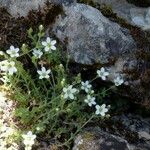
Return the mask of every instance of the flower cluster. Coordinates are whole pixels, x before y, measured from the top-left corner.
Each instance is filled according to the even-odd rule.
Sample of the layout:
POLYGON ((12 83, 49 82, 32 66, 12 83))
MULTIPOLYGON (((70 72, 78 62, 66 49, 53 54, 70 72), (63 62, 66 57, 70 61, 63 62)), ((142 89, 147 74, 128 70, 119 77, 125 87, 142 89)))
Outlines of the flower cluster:
POLYGON ((95 114, 96 112, 97 116, 99 114, 103 117, 106 115, 104 114, 108 112, 108 107, 107 109, 106 104, 102 104, 101 106, 97 105, 95 106, 96 110, 95 114))
POLYGON ((84 100, 86 104, 87 103, 91 108, 92 105, 96 105, 95 98, 95 97, 90 96, 92 95, 87 95, 87 98, 84 100))
MULTIPOLYGON (((97 70, 97 72, 98 78, 99 76, 102 80, 106 80, 107 76, 109 76, 110 73, 107 71, 106 70, 103 66, 100 70, 97 70)), ((114 80, 114 82, 115 86, 119 86, 124 83, 123 77, 122 79, 121 76, 117 76, 114 80)))
POLYGON ((27 134, 23 134, 22 136, 23 138, 23 142, 25 146, 25 150, 31 150, 34 143, 35 143, 36 135, 33 134, 32 131, 28 131, 27 134))
POLYGON ((48 79, 49 77, 49 75, 51 71, 49 68, 47 71, 45 67, 42 67, 41 70, 39 70, 37 71, 40 76, 39 75, 39 79, 43 79, 44 78, 48 79))
MULTIPOLYGON (((15 66, 15 62, 11 60, 3 60, 5 61, 1 61, 0 64, 0 70, 6 73, 6 74, 9 73, 7 74, 12 75, 17 72, 17 68, 15 66)), ((10 50, 9 48, 6 52, 11 58, 15 58, 19 57, 19 48, 15 48, 14 46, 10 46, 10 50)))
POLYGON ((102 80, 106 80, 106 78, 109 74, 110 73, 106 71, 104 67, 103 67, 99 70, 97 70, 98 77, 101 77, 102 80))
POLYGON ((0 92, 0 149, 3 150, 14 150, 18 149, 18 145, 12 140, 10 140, 10 138, 13 134, 17 133, 16 132, 15 128, 12 128, 10 123, 13 121, 13 110, 14 112, 12 105, 13 107, 13 102, 7 99, 5 93, 0 92))
POLYGON ((51 50, 56 50, 55 43, 56 45, 56 40, 53 40, 48 37, 47 37, 46 41, 43 41, 42 44, 44 47, 45 52, 47 52, 51 53, 53 51, 51 50))
MULTIPOLYGON (((95 112, 96 115, 101 115, 103 117, 105 116, 109 109, 110 108, 105 105, 107 104, 98 105, 96 102, 96 97, 94 97, 94 91, 92 90, 92 86, 89 81, 84 81, 86 82, 81 82, 81 89, 85 91, 87 94, 86 99, 85 97, 84 102, 88 104, 89 107, 95 106, 96 111, 95 112)), ((99 77, 103 80, 107 80, 106 79, 109 75, 110 73, 107 71, 106 70, 103 66, 100 70, 97 70, 97 77, 99 77)), ((114 80, 114 82, 115 86, 119 86, 119 85, 123 84, 124 80, 119 76, 117 76, 114 80)))
POLYGON ((81 89, 86 90, 84 91, 88 93, 88 96, 87 94, 86 99, 84 99, 84 102, 88 104, 89 107, 95 106, 96 110, 95 114, 98 115, 100 114, 103 118, 105 115, 105 113, 109 112, 108 111, 108 109, 104 103, 102 106, 99 106, 96 102, 96 98, 93 96, 94 92, 91 88, 92 87, 89 83, 89 81, 85 81, 87 82, 81 82, 81 89), (93 92, 88 92, 91 91, 93 92))
POLYGON ((33 50, 32 54, 37 58, 42 58, 40 57, 44 54, 43 53, 41 50, 37 49, 33 49, 33 50))
MULTIPOLYGON (((96 110, 95 114, 98 115, 100 114, 103 118, 108 111, 108 106, 107 108, 105 104, 104 104, 100 106, 96 103, 96 98, 93 96, 94 92, 92 89, 92 85, 88 82, 90 81, 85 81, 84 83, 82 80, 81 85, 81 89, 85 91, 87 94, 86 99, 85 97, 84 102, 88 104, 89 107, 95 106, 96 110)), ((73 85, 69 85, 69 86, 63 88, 63 95, 64 99, 69 99, 73 100, 75 99, 75 95, 79 90, 75 88, 73 88, 73 85)))
POLYGON ((114 80, 115 86, 119 86, 124 83, 124 80, 119 76, 117 76, 114 80))
POLYGON ((75 87, 74 89, 72 85, 70 85, 66 88, 67 87, 63 88, 64 96, 65 99, 71 99, 71 100, 75 99, 75 98, 74 94, 78 91, 77 90, 75 87))
POLYGON ((9 57, 13 57, 11 58, 15 57, 19 57, 19 53, 17 52, 19 52, 19 48, 15 48, 14 46, 10 46, 10 49, 5 52, 11 56, 9 57))
MULTIPOLYGON (((60 64, 60 66, 57 61, 55 61, 59 59, 54 58, 56 49, 56 40, 52 40, 49 36, 45 40, 41 40, 42 37, 39 32, 38 36, 34 36, 30 39, 35 39, 33 42, 34 48, 28 49, 24 44, 22 47, 22 54, 19 48, 15 48, 12 44, 6 52, 6 60, 0 62, 0 69, 4 76, 0 79, 4 82, 9 82, 10 75, 16 74, 14 82, 15 81, 20 80, 24 80, 23 84, 26 83, 27 85, 25 90, 21 88, 19 90, 13 90, 18 92, 16 92, 17 102, 21 105, 16 105, 22 109, 17 109, 19 113, 16 113, 18 118, 20 117, 27 126, 33 119, 35 123, 34 127, 29 130, 35 131, 36 134, 43 130, 46 126, 42 124, 46 118, 46 125, 49 121, 56 124, 52 124, 52 128, 49 135, 53 135, 53 128, 58 127, 59 126, 58 122, 60 116, 60 112, 66 113, 66 122, 68 122, 67 117, 68 111, 71 116, 79 117, 82 110, 86 110, 83 108, 90 108, 90 112, 94 107, 94 112, 95 116, 105 117, 109 110, 109 106, 107 106, 100 101, 102 95, 100 92, 96 93, 93 89, 92 84, 91 84, 93 80, 99 77, 103 80, 107 80, 110 74, 108 70, 103 67, 97 71, 97 76, 91 81, 81 81, 81 77, 77 76, 70 79, 68 77, 68 67, 67 61, 65 65, 60 64), (18 57, 28 54, 34 66, 37 70, 36 76, 39 77, 32 81, 35 76, 31 76, 29 69, 23 69, 24 65, 20 65, 18 57), (28 108, 30 104, 33 106, 36 105, 37 109, 30 109, 28 108), (35 114, 42 116, 40 121, 35 118, 35 114), (27 116, 24 117, 24 112, 27 112, 27 116), (77 112, 73 110, 79 110, 81 112, 77 113, 77 112), (24 90, 23 95, 20 91, 24 90), (31 104, 33 99, 34 100, 33 105, 31 104), (58 118, 52 117, 50 118, 50 116, 55 116, 58 118), (50 62, 54 59, 54 63, 50 62), (50 68, 44 66, 52 66, 50 68), (24 107, 24 102, 27 102, 24 107), (72 84, 69 82, 73 80, 72 84), (28 95, 26 97, 26 90, 28 95), (42 79, 48 79, 44 81, 42 79), (71 113, 71 107, 73 111, 71 113), (53 111, 49 111, 50 108, 53 111), (28 116, 32 117, 28 119, 28 116), (28 93, 33 93, 29 95, 28 93), (39 64, 41 65, 39 68, 39 64), (24 72, 21 74, 20 72, 24 72), (32 95, 32 97, 29 96, 32 95), (36 132, 35 130, 36 126, 36 132)), ((10 115, 8 111, 7 112, 9 103, 2 99, 0 102, 0 149, 5 150, 6 146, 8 149, 8 144, 6 139, 16 131, 12 128, 6 123, 5 119, 9 118, 10 115)), ((21 135, 26 150, 31 150, 36 140, 36 135, 31 132, 33 131, 29 131, 25 134, 21 135)), ((116 86, 120 86, 124 81, 122 77, 119 74, 113 81, 116 86)), ((88 115, 84 115, 83 111, 83 117, 86 120, 90 120, 88 115)), ((39 31, 43 30, 43 26, 39 26, 39 31)), ((19 86, 19 82, 13 87, 17 89, 19 88, 15 86, 19 86)), ((12 146, 15 147, 16 144, 14 143, 8 143, 12 146)), ((80 146, 83 142, 83 139, 79 143, 80 146)), ((69 127, 67 125, 67 129, 70 133, 69 127)), ((70 116, 69 121, 73 119, 70 116)), ((58 130, 61 132, 61 126, 58 130)))
POLYGON ((92 85, 88 83, 90 82, 88 81, 84 82, 81 82, 82 85, 81 88, 83 91, 84 89, 87 94, 91 89, 92 85))
POLYGON ((0 64, 0 70, 4 72, 10 74, 8 75, 12 75, 17 72, 17 68, 15 66, 15 62, 13 61, 3 60, 5 61, 1 61, 0 64))
MULTIPOLYGON (((0 62, 0 70, 5 73, 9 75, 12 75, 17 72, 16 63, 15 61, 11 59, 12 58, 16 58, 20 56, 19 53, 20 49, 19 48, 15 48, 15 47, 11 45, 9 49, 5 52, 10 56, 10 58, 9 60, 5 60, 0 62)), ((51 52, 52 50, 56 50, 55 43, 56 45, 56 40, 52 40, 51 38, 47 37, 46 41, 42 41, 41 44, 42 45, 45 52, 51 52)), ((50 75, 51 70, 46 70, 46 68, 44 67, 42 67, 41 70, 39 70, 37 71, 39 75, 39 79, 43 79, 44 78, 48 79, 49 77, 49 73, 50 75)), ((34 48, 32 53, 35 58, 37 59, 41 58, 43 54, 42 49, 38 49, 34 48)), ((6 75, 1 78, 0 78, 4 83, 8 81, 9 80, 5 80, 7 79, 7 75, 6 75)), ((1 56, 2 55, 5 53, 1 52, 1 56)))

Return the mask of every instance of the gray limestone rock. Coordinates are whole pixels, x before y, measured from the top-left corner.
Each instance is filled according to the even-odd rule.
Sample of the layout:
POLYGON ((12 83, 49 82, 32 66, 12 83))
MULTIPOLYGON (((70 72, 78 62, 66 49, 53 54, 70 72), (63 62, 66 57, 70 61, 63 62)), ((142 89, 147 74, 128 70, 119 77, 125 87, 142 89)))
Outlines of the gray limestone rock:
POLYGON ((99 124, 99 127, 90 127, 86 129, 76 137, 74 144, 73 150, 123 150, 149 150, 150 148, 150 118, 142 118, 141 116, 130 114, 126 115, 115 116, 106 121, 102 120, 99 124))
POLYGON ((64 11, 65 15, 61 15, 53 26, 53 32, 61 42, 65 44, 67 38, 67 49, 71 57, 75 62, 83 64, 91 65, 96 63, 103 64, 109 64, 110 61, 113 61, 119 57, 123 59, 124 63, 126 60, 124 59, 127 55, 132 57, 134 54, 136 50, 136 45, 133 39, 128 30, 121 27, 117 24, 113 22, 110 21, 105 17, 96 9, 86 5, 82 4, 75 4, 77 5, 72 5, 69 7, 64 7, 64 11))
POLYGON ((130 150, 130 149, 129 145, 127 141, 119 137, 97 129, 92 128, 94 129, 88 130, 90 131, 85 131, 85 132, 77 136, 77 138, 75 140, 73 150, 130 150))
MULTIPOLYGON (((131 142, 131 146, 133 150, 149 150, 150 148, 150 118, 142 118, 141 116, 130 114, 126 115, 116 116, 112 117, 113 125, 114 126, 119 123, 122 127, 124 131, 124 132, 134 134, 134 139, 133 141, 135 142, 131 142)), ((115 132, 115 133, 120 135, 121 137, 126 139, 127 140, 126 138, 130 139, 127 134, 125 138, 120 132, 119 130, 115 132)), ((114 131, 117 130, 116 128, 114 131)))
POLYGON ((150 30, 150 7, 145 8, 141 7, 138 7, 132 4, 127 2, 127 0, 93 0, 93 1, 98 3, 101 4, 106 4, 106 5, 111 7, 114 13, 117 13, 118 16, 124 19, 129 23, 133 25, 135 25, 145 30, 150 30))
POLYGON ((1 7, 5 7, 11 15, 15 17, 22 16, 27 16, 27 14, 28 14, 30 10, 38 10, 40 6, 42 8, 46 2, 49 2, 54 4, 58 4, 63 5, 61 4, 67 5, 76 1, 77 0, 0 0, 0 5, 1 7))
POLYGON ((139 102, 149 107, 150 88, 147 83, 148 81, 143 74, 146 74, 149 68, 148 63, 144 60, 139 59, 137 56, 141 49, 137 48, 136 43, 132 37, 130 31, 127 29, 123 28, 102 15, 100 11, 90 6, 83 4, 77 4, 79 3, 68 6, 64 6, 64 13, 58 17, 56 21, 52 26, 50 31, 61 41, 66 48, 72 60, 78 63, 86 65, 91 65, 98 64, 102 66, 109 66, 107 68, 110 72, 108 79, 109 81, 113 81, 118 74, 122 76, 126 82, 124 84, 129 86, 121 94, 135 98, 139 102), (145 82, 144 84, 141 82, 145 82))

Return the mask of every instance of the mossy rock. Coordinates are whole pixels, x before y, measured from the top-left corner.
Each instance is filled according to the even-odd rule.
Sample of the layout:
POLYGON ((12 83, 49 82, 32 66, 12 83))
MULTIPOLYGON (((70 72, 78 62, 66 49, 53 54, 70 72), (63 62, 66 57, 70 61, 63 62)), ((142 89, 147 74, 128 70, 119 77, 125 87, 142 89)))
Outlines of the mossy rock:
POLYGON ((84 132, 83 134, 79 135, 78 136, 75 141, 75 146, 74 144, 73 150, 103 150, 110 149, 121 150, 119 149, 124 150, 129 150, 129 146, 126 140, 125 140, 121 138, 110 134, 102 131, 96 128, 94 128, 84 132))

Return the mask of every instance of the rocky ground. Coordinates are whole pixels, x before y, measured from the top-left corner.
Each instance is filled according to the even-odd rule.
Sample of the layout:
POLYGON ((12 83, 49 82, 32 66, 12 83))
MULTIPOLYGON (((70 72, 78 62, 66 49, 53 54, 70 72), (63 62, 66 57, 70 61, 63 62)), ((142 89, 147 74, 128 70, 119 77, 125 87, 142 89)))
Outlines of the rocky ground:
MULTIPOLYGON (((1 16, 0 23, 0 48, 8 48, 8 42, 14 45, 26 42, 29 43, 25 31, 30 27, 36 28, 39 24, 43 24, 46 28, 48 34, 58 39, 65 53, 67 50, 71 57, 71 61, 80 67, 79 71, 87 70, 92 68, 96 70, 98 67, 105 66, 112 74, 108 80, 110 83, 116 74, 120 74, 126 82, 117 93, 126 97, 132 101, 133 105, 133 109, 137 103, 145 109, 150 109, 150 30, 150 7, 149 3, 141 7, 125 0, 102 0, 84 1, 84 3, 78 3, 74 0, 50 0, 49 3, 44 0, 26 0, 22 1, 18 0, 0 0, 0 12, 1 16)), ((105 121, 99 124, 95 127, 89 127, 81 134, 76 138, 73 150, 105 150, 109 149, 120 150, 124 149, 135 150, 150 150, 150 122, 149 118, 143 118, 140 116, 128 113, 129 114, 114 115, 110 121, 105 121)))

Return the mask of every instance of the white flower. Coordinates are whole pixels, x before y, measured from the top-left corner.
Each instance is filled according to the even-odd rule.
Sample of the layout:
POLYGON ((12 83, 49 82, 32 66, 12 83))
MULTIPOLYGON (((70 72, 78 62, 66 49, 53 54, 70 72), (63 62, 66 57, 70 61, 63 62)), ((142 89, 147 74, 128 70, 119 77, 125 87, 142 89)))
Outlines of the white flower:
POLYGON ((115 86, 119 86, 119 85, 123 84, 124 80, 119 76, 114 79, 115 86))
POLYGON ((7 150, 7 147, 6 149, 7 144, 5 139, 0 138, 0 150, 7 150))
POLYGON ((4 110, 7 106, 7 104, 4 98, 0 96, 1 100, 0 98, 0 110, 4 110))
POLYGON ((14 134, 14 129, 10 127, 6 127, 6 131, 2 134, 1 135, 6 138, 7 137, 14 134))
POLYGON ((18 57, 19 55, 18 51, 19 53, 19 48, 15 48, 14 46, 10 46, 10 49, 6 51, 7 53, 8 54, 12 57, 18 57))
POLYGON ((83 139, 80 139, 77 144, 78 145, 84 144, 83 143, 83 139))
POLYGON ((32 131, 28 131, 28 132, 29 133, 25 134, 22 135, 23 139, 23 143, 24 143, 26 147, 33 147, 31 146, 35 143, 36 135, 32 134, 32 131))
POLYGON ((15 66, 15 62, 11 61, 11 63, 10 61, 7 67, 8 67, 8 74, 11 75, 13 75, 16 71, 17 73, 17 70, 15 66))
POLYGON ((106 78, 109 74, 110 73, 106 71, 104 67, 103 67, 99 70, 97 70, 98 77, 101 77, 102 80, 106 80, 106 78))
POLYGON ((95 106, 96 110, 95 114, 97 115, 100 114, 101 116, 105 116, 105 113, 108 112, 108 108, 106 108, 106 104, 102 104, 101 106, 97 105, 95 106))
POLYGON ((7 150, 18 150, 19 148, 19 146, 15 143, 11 143, 11 145, 8 149, 7 147, 7 150))
POLYGON ((0 69, 3 71, 8 72, 9 75, 13 75, 13 73, 17 72, 17 68, 15 66, 15 62, 13 61, 7 62, 9 61, 5 60, 1 62, 0 65, 0 69))
POLYGON ((55 43, 56 45, 56 40, 51 40, 48 36, 46 40, 47 41, 43 41, 42 44, 45 48, 43 49, 47 52, 51 52, 51 50, 56 50, 55 43))
POLYGON ((91 108, 92 105, 96 105, 95 98, 96 97, 92 97, 89 95, 87 95, 87 98, 83 101, 87 103, 88 103, 88 104, 91 108))
POLYGON ((71 88, 74 86, 71 85, 69 86, 67 87, 69 88, 63 88, 64 96, 65 99, 68 99, 69 98, 73 100, 75 98, 74 95, 77 91, 77 89, 75 88, 71 88))
POLYGON ((44 54, 43 53, 41 50, 33 49, 33 55, 37 58, 42 58, 40 57, 44 54))
POLYGON ((4 54, 4 52, 2 51, 0 51, 0 55, 3 56, 4 54))
POLYGON ((6 60, 2 61, 0 63, 0 70, 5 71, 6 73, 7 69, 7 65, 10 63, 6 60))
POLYGON ((39 79, 43 79, 44 78, 48 79, 49 77, 49 75, 51 71, 49 68, 47 71, 45 67, 42 67, 41 70, 39 70, 37 71, 40 76, 39 75, 39 79))
POLYGON ((1 77, 3 78, 0 78, 1 81, 5 84, 10 82, 9 78, 5 75, 3 76, 1 77))
POLYGON ((84 89, 86 93, 88 93, 92 86, 93 85, 89 84, 89 81, 85 81, 87 82, 81 82, 81 86, 82 84, 81 88, 83 91, 84 89))
MULTIPOLYGON (((9 128, 5 125, 7 124, 1 124, 0 128, 0 132, 7 132, 5 131, 9 128)), ((1 136, 1 135, 0 134, 0 136, 1 136)))
POLYGON ((32 150, 32 146, 28 145, 25 147, 25 150, 32 150))

